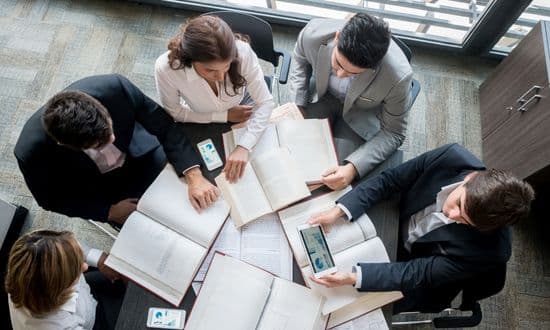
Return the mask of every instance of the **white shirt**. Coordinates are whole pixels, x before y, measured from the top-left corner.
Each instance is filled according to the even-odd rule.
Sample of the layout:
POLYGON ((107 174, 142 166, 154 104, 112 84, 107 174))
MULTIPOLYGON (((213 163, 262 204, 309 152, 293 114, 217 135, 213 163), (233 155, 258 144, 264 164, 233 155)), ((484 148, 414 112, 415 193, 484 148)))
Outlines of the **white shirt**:
POLYGON ((95 322, 95 316, 97 303, 91 293, 89 285, 86 282, 82 274, 74 287, 74 291, 68 301, 58 309, 45 315, 38 317, 32 316, 25 307, 17 308, 16 309, 8 295, 8 300, 12 326, 14 330, 47 330, 70 329, 92 329, 95 322))
MULTIPOLYGON (((157 90, 162 105, 176 121, 183 122, 207 123, 214 122, 227 122, 228 110, 240 104, 244 96, 245 88, 238 89, 234 96, 233 86, 227 76, 225 86, 218 84, 218 95, 216 95, 205 79, 199 76, 193 67, 175 70, 170 67, 168 60, 169 51, 157 58, 155 65, 155 78, 157 90)), ((242 135, 237 144, 249 150, 254 146, 266 127, 275 104, 265 82, 263 74, 256 55, 247 43, 237 40, 236 42, 241 73, 247 82, 246 89, 255 103, 253 113, 248 121, 245 134, 242 135)))
POLYGON ((350 87, 352 81, 355 77, 355 75, 343 78, 340 78, 331 71, 329 76, 329 80, 327 88, 330 94, 337 98, 340 102, 344 103, 348 91, 350 87))
POLYGON ((83 150, 97 166, 99 170, 102 174, 106 173, 120 167, 124 164, 126 155, 122 152, 113 144, 109 143, 102 148, 98 150, 93 148, 83 150))

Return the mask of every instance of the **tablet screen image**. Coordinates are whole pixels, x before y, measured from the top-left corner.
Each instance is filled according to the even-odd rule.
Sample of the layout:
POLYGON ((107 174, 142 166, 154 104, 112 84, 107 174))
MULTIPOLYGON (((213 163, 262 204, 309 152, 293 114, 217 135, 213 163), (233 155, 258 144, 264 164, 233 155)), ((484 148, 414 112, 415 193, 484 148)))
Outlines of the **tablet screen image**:
POLYGON ((315 274, 320 273, 335 267, 335 264, 331 254, 323 232, 322 231, 321 226, 314 226, 300 230, 299 231, 311 265, 315 274))

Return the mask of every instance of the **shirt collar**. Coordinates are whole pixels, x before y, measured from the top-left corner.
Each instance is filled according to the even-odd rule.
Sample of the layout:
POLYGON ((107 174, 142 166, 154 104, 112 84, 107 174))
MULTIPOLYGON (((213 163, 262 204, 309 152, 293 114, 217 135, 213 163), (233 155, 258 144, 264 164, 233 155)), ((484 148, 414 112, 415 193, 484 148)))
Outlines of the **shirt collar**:
POLYGON ((184 69, 187 75, 188 80, 190 81, 194 81, 198 80, 203 79, 196 71, 192 63, 191 66, 192 67, 185 67, 185 69, 184 69))
POLYGON ((448 218, 441 212, 442 210, 443 205, 445 201, 453 190, 455 189, 463 183, 463 181, 460 181, 455 183, 444 186, 441 189, 438 193, 436 197, 436 212, 438 213, 438 217, 444 222, 448 224, 449 223, 456 222, 448 218))

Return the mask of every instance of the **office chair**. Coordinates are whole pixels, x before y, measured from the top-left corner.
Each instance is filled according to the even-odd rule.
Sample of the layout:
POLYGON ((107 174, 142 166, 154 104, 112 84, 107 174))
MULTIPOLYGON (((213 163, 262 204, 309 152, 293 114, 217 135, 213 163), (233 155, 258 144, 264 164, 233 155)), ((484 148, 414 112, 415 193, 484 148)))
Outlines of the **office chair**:
MULTIPOLYGON (((392 35, 392 37, 393 41, 397 44, 404 54, 408 61, 410 63, 412 56, 412 52, 410 48, 401 40, 394 35, 392 35)), ((413 78, 412 80, 411 89, 411 102, 409 106, 409 110, 411 108, 415 101, 421 89, 419 81, 413 78)))
POLYGON ((274 68, 273 75, 265 75, 264 78, 268 87, 272 93, 275 82, 277 82, 277 100, 280 104, 280 99, 279 84, 286 84, 288 79, 291 57, 287 51, 282 49, 275 49, 273 43, 272 27, 264 20, 251 15, 233 11, 213 11, 202 15, 213 15, 218 17, 225 21, 231 28, 233 32, 245 34, 250 37, 250 43, 251 47, 259 58, 271 63, 274 68), (282 64, 277 78, 277 69, 279 65, 280 56, 282 59, 282 64))
POLYGON ((432 299, 428 298, 426 303, 419 307, 419 311, 411 312, 404 312, 397 315, 425 313, 444 313, 448 315, 438 316, 432 319, 396 322, 392 322, 392 326, 397 326, 433 323, 434 328, 457 328, 474 327, 480 324, 482 317, 482 313, 480 305, 478 301, 496 294, 501 291, 505 284, 506 272, 506 264, 502 264, 496 268, 480 274, 451 288, 442 288, 438 289, 439 302, 436 298, 432 299), (458 308, 451 308, 451 301, 461 292, 462 290, 462 295, 461 302, 458 308), (448 296, 447 299, 441 299, 441 290, 456 293, 448 296), (454 312, 471 312, 471 315, 457 316, 449 315, 454 312))

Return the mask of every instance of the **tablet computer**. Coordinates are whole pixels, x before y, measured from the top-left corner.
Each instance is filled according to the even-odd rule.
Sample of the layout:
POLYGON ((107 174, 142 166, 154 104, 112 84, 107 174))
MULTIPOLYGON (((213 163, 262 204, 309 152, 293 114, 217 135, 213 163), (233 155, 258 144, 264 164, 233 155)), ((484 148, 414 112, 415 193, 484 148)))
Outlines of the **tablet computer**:
POLYGON ((305 224, 297 228, 299 233, 300 238, 309 260, 309 262, 315 277, 319 278, 325 275, 335 273, 337 270, 333 257, 330 251, 321 225, 313 225, 305 224))

